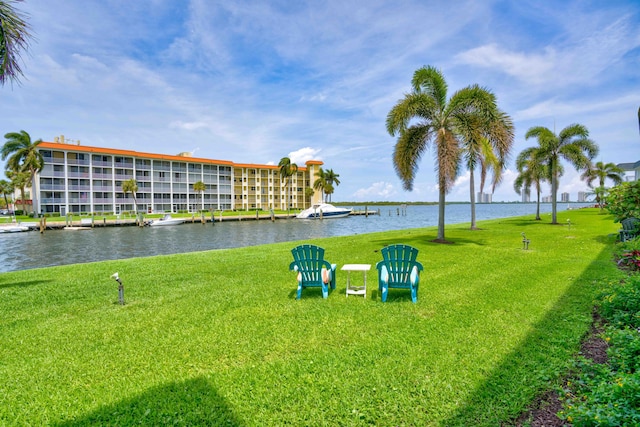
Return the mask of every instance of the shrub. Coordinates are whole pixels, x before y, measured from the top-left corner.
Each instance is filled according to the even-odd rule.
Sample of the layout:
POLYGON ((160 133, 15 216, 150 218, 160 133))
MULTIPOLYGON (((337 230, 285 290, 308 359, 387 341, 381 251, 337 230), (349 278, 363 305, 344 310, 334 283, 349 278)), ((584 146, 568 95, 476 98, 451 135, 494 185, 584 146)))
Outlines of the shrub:
POLYGON ((640 270, 640 239, 635 239, 617 244, 614 249, 614 258, 619 268, 629 271, 636 271, 640 270))
POLYGON ((634 181, 632 182, 625 182, 610 189, 606 199, 607 208, 610 213, 614 215, 614 219, 617 223, 626 218, 633 217, 640 218, 640 181, 634 181))
POLYGON ((604 319, 612 325, 622 328, 627 327, 631 327, 636 328, 640 327, 640 277, 636 276, 632 276, 626 281, 612 287, 608 292, 603 295, 602 301, 600 307, 600 311, 604 319))
MULTIPOLYGON (((625 282, 613 285, 611 290, 602 296, 600 311, 604 319, 609 325, 604 336, 609 345, 607 352, 609 364, 598 364, 582 358, 575 362, 575 370, 579 373, 576 379, 567 383, 559 392, 564 402, 564 410, 557 415, 578 427, 597 426, 623 426, 640 425, 640 277, 633 275, 625 282)), ((636 252, 637 249, 624 248, 636 252)))

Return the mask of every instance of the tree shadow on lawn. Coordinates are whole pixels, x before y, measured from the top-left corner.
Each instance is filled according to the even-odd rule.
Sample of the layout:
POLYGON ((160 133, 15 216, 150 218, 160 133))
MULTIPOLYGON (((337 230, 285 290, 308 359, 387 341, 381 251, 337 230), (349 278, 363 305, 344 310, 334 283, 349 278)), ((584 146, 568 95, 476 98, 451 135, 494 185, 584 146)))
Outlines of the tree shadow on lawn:
POLYGON ((33 280, 31 281, 12 282, 4 283, 0 282, 0 289, 15 287, 25 287, 41 285, 42 284, 52 282, 52 280, 33 280))
POLYGON ((477 425, 498 426, 514 425, 521 411, 513 412, 515 407, 524 411, 536 397, 533 393, 542 393, 550 381, 555 381, 563 372, 561 367, 578 351, 582 337, 576 336, 568 341, 562 337, 568 332, 562 328, 570 328, 577 323, 585 323, 585 335, 589 330, 590 322, 592 317, 593 291, 586 289, 595 281, 606 280, 608 272, 602 270, 602 263, 607 261, 609 250, 605 247, 598 256, 564 293, 541 321, 531 327, 532 331, 514 351, 505 357, 501 364, 496 367, 479 387, 471 392, 465 403, 461 404, 457 411, 442 423, 443 426, 458 426, 477 425), (559 348, 566 348, 566 355, 552 361, 554 367, 536 367, 536 361, 543 360, 559 348), (520 385, 534 380, 539 383, 538 391, 532 391, 520 385))
POLYGON ((221 426, 240 426, 244 425, 217 391, 211 381, 205 378, 196 378, 182 382, 169 384, 150 389, 137 397, 122 400, 114 404, 106 405, 80 418, 56 424, 61 427, 100 425, 194 425, 221 426))

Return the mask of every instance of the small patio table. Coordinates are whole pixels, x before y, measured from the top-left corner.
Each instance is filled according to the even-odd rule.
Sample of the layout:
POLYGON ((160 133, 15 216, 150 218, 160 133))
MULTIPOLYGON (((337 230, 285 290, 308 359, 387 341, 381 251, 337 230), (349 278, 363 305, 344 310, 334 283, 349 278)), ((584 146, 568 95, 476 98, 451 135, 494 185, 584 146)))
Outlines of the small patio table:
POLYGON ((351 294, 352 295, 363 295, 366 299, 366 272, 370 270, 371 266, 370 264, 346 264, 341 267, 342 271, 347 271, 347 276, 346 297, 351 294), (363 271, 363 286, 358 286, 352 285, 351 281, 350 276, 351 271, 363 271))

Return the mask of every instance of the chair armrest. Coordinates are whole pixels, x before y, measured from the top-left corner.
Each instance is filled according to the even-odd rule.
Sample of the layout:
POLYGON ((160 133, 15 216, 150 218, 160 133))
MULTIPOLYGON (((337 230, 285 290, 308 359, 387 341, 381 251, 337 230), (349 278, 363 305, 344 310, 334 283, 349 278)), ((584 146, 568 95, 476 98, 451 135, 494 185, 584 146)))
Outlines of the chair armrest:
POLYGON ((387 283, 389 279, 389 273, 386 266, 385 265, 381 265, 379 269, 379 280, 384 283, 387 283))
POLYGON ((410 282, 412 286, 415 286, 419 284, 419 269, 417 265, 413 267, 410 274, 410 282))
POLYGON ((289 270, 292 271, 298 271, 298 266, 296 262, 295 261, 291 263, 290 262, 289 270))

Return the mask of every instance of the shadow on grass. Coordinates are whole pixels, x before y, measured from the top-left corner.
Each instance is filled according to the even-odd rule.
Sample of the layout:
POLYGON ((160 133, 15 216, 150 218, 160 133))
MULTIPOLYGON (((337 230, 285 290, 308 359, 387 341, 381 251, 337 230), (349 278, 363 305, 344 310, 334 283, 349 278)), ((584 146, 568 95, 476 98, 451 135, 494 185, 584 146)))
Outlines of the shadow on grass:
POLYGON ((150 389, 135 398, 121 400, 120 402, 102 407, 80 418, 57 424, 61 427, 104 425, 122 426, 127 425, 196 425, 219 426, 243 426, 242 422, 232 411, 210 381, 204 378, 198 378, 179 383, 173 383, 150 389))
POLYGON ((41 285, 42 284, 52 282, 52 280, 33 280, 31 281, 12 282, 4 283, 0 282, 0 289, 15 287, 25 287, 41 285))
POLYGON ((599 289, 590 289, 595 281, 605 280, 611 275, 611 270, 602 267, 609 259, 610 250, 606 247, 559 299, 540 322, 532 326, 532 331, 514 351, 505 357, 503 361, 488 375, 486 380, 476 389, 470 393, 467 399, 454 414, 440 424, 444 426, 467 426, 471 425, 502 426, 513 425, 520 414, 548 385, 564 373, 564 367, 573 354, 578 351, 581 338, 572 331, 584 324, 584 334, 588 331, 591 320, 594 294, 599 289), (548 362, 543 369, 539 368, 541 360, 548 362))

